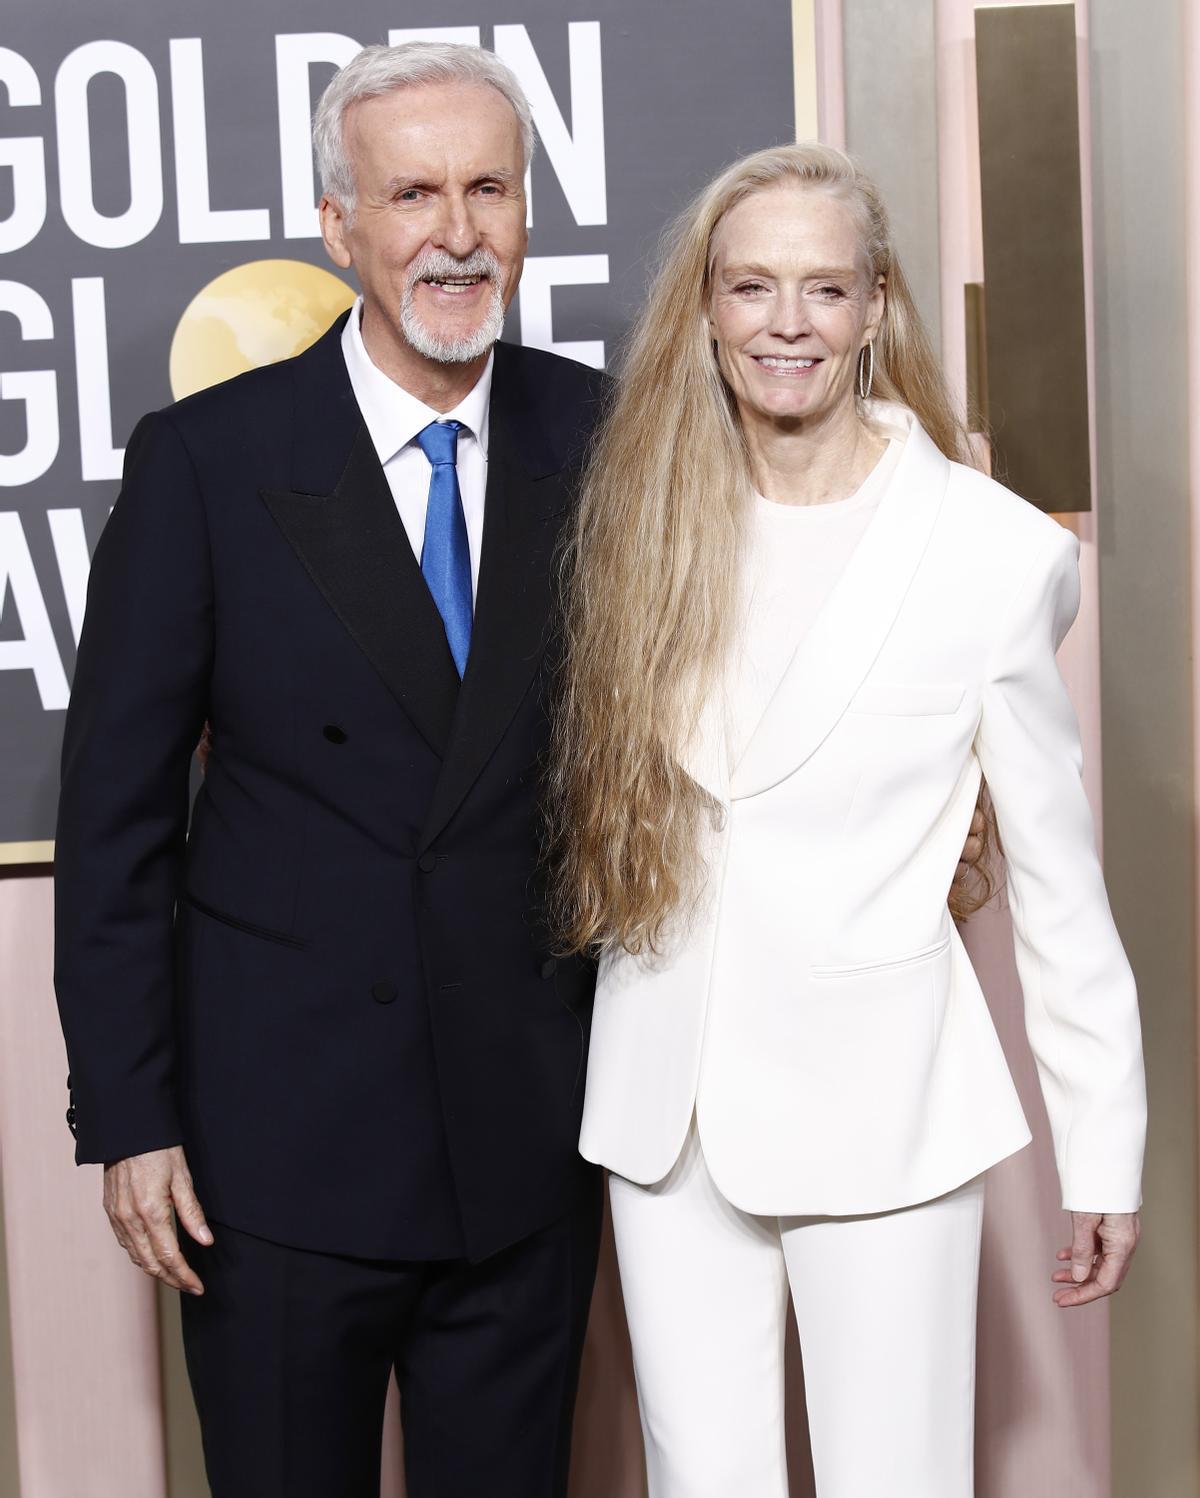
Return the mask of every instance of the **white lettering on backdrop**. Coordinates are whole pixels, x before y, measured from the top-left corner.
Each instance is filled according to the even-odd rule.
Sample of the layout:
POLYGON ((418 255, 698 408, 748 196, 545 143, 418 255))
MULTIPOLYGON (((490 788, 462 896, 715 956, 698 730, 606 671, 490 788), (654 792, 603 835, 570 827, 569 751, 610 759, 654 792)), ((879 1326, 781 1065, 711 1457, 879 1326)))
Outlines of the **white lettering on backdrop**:
MULTIPOLYGON (((52 84, 59 199, 63 220, 76 239, 99 250, 119 250, 142 242, 161 227, 165 203, 159 76, 147 55, 126 42, 96 38, 63 57, 52 84), (128 162, 129 205, 114 213, 97 206, 90 90, 101 77, 116 81, 125 113, 119 145, 128 162)), ((569 81, 564 96, 556 96, 524 24, 493 26, 492 46, 515 71, 528 95, 541 145, 576 226, 604 226, 608 220, 600 24, 592 20, 567 23, 569 81)), ((179 244, 262 242, 272 237, 271 207, 214 207, 210 188, 204 40, 171 38, 164 84, 170 95, 176 228, 179 244)), ((319 234, 310 132, 316 73, 326 76, 358 52, 360 41, 337 32, 302 32, 275 37, 275 76, 279 156, 279 221, 284 239, 309 239, 319 234)), ((101 275, 83 275, 69 280, 78 422, 78 479, 84 483, 119 480, 124 450, 113 442, 106 287, 101 275)), ((45 711, 65 708, 69 690, 23 520, 12 512, 0 514, 0 609, 13 608, 21 637, 0 641, 0 671, 30 671, 45 711)), ((23 434, 18 450, 0 453, 0 487, 19 488, 43 478, 60 457, 59 382, 55 368, 0 372, 0 401, 20 403, 23 434)), ((602 341, 558 341, 553 331, 552 288, 608 282, 607 254, 531 256, 522 285, 519 316, 522 341, 600 367, 606 355, 602 341)), ((23 249, 41 234, 47 218, 46 144, 38 134, 0 136, 0 171, 11 173, 11 210, 0 222, 0 253, 23 249)), ((55 508, 46 513, 50 537, 73 636, 79 640, 90 561, 81 508, 55 508)), ((0 330, 14 318, 20 343, 56 340, 51 308, 40 291, 14 280, 0 281, 0 330)), ((33 65, 16 51, 0 46, 0 101, 17 110, 42 104, 44 88, 33 65)), ((389 43, 422 39, 480 44, 481 26, 393 28, 389 43)))

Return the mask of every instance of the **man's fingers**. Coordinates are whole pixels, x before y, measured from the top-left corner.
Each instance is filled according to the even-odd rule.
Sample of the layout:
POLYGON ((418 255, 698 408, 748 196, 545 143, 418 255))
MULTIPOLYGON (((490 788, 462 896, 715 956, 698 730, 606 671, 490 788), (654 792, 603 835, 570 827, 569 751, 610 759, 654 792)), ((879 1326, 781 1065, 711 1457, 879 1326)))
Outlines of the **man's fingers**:
POLYGON ((205 1245, 214 1241, 195 1193, 182 1146, 172 1146, 105 1165, 103 1203, 116 1239, 139 1268, 174 1288, 202 1295, 202 1284, 180 1250, 174 1211, 193 1238, 205 1245))
POLYGON ((136 1232, 137 1220, 127 1171, 118 1166, 113 1169, 111 1176, 106 1171, 105 1186, 105 1209, 109 1216, 110 1224, 119 1244, 126 1252, 135 1266, 141 1267, 140 1248, 136 1232))
POLYGON ((124 1229, 127 1242, 125 1246, 132 1263, 137 1267, 153 1277, 159 1277, 160 1272, 155 1253, 148 1234, 143 1224, 137 1219, 129 1218, 124 1221, 124 1229))
POLYGON ((177 1215, 184 1228, 193 1239, 206 1246, 212 1244, 213 1236, 195 1192, 190 1176, 182 1173, 177 1173, 172 1182, 172 1197, 177 1215))
POLYGON ((180 1251, 169 1208, 160 1213, 156 1213, 147 1225, 151 1250, 158 1269, 165 1281, 174 1288, 200 1294, 202 1290, 201 1283, 180 1251))

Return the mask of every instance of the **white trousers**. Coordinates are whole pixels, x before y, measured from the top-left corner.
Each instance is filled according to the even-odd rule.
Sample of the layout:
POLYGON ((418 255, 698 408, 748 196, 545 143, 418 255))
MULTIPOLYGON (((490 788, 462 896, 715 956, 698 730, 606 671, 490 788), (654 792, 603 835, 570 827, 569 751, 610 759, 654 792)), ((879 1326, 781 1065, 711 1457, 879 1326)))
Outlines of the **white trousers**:
POLYGON ((707 1170, 694 1124, 672 1173, 648 1188, 611 1175, 610 1199, 646 1449, 650 1498, 788 1498, 784 1440, 784 1337, 789 1286, 800 1332, 817 1498, 972 1498, 975 1323, 983 1193, 982 1178, 916 1207, 863 1217, 757 1217, 735 1208, 720 1193, 707 1170))

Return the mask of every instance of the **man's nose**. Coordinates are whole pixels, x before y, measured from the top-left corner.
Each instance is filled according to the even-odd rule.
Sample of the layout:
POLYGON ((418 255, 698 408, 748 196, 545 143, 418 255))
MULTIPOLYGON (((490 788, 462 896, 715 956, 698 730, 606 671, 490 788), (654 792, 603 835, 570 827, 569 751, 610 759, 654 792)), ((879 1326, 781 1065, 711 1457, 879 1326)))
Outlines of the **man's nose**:
POLYGON ((462 196, 447 196, 443 201, 443 208, 434 242, 457 258, 464 258, 479 246, 480 235, 472 217, 467 199, 462 196))

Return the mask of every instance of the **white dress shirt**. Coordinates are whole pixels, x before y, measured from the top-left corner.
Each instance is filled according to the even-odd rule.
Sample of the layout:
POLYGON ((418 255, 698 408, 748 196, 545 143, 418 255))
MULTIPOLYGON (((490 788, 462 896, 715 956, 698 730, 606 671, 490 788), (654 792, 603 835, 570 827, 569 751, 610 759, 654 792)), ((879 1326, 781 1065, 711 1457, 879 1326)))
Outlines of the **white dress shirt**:
POLYGON ((473 599, 477 595, 487 475, 489 407, 493 360, 491 355, 479 379, 462 401, 450 412, 436 412, 401 387, 372 362, 363 342, 360 325, 362 297, 357 300, 343 330, 342 347, 351 385, 418 563, 422 553, 432 465, 415 441, 418 435, 430 422, 455 420, 463 425, 457 443, 457 471, 470 553, 473 599))

